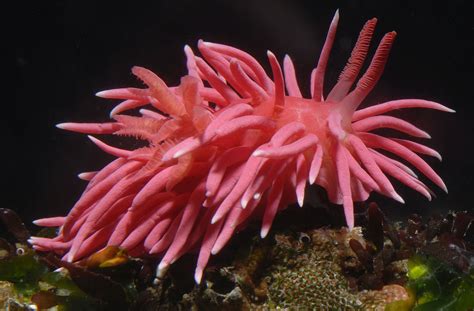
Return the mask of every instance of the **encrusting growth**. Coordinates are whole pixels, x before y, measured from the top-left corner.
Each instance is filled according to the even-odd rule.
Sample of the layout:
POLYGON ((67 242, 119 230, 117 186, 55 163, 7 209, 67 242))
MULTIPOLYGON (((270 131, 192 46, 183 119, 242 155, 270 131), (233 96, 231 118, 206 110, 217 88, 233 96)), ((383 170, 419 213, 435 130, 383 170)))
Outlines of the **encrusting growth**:
POLYGON ((118 158, 97 172, 81 173, 79 177, 89 182, 83 194, 66 217, 45 218, 34 222, 41 226, 60 226, 59 235, 52 239, 33 237, 30 241, 37 250, 57 252, 70 262, 74 262, 108 245, 117 245, 128 250, 132 256, 156 255, 162 257, 157 273, 160 277, 182 254, 199 249, 195 279, 199 283, 210 255, 218 253, 235 233, 252 218, 262 218, 261 237, 267 236, 277 212, 296 202, 301 206, 304 200, 306 182, 315 183, 325 188, 331 201, 343 205, 348 228, 354 227, 353 201, 365 201, 373 190, 403 203, 387 176, 393 177, 431 200, 431 191, 408 166, 377 151, 387 151, 407 161, 439 187, 447 191, 444 182, 418 154, 440 157, 437 152, 421 144, 404 139, 386 138, 368 131, 381 128, 391 128, 415 137, 430 138, 427 133, 404 120, 381 114, 403 108, 427 108, 450 112, 454 111, 435 102, 416 99, 396 100, 361 109, 357 109, 380 78, 396 33, 391 31, 383 37, 368 68, 352 90, 366 57, 377 19, 371 19, 363 27, 351 56, 338 81, 326 98, 323 94, 324 77, 339 18, 337 11, 331 24, 318 64, 311 74, 311 98, 303 98, 297 82, 294 66, 289 56, 285 56, 282 69, 274 54, 267 53, 272 72, 272 79, 251 55, 230 46, 200 41, 197 46, 203 58, 195 55, 189 46, 185 47, 188 73, 177 87, 169 87, 157 75, 145 68, 134 67, 131 72, 146 84, 145 88, 120 88, 97 93, 99 97, 124 100, 110 112, 115 123, 61 123, 58 128, 86 134, 113 134, 131 136, 148 142, 148 146, 134 150, 126 150, 110 146, 92 136, 88 136, 99 148, 118 158), (140 108, 141 116, 123 115, 124 111, 140 108))

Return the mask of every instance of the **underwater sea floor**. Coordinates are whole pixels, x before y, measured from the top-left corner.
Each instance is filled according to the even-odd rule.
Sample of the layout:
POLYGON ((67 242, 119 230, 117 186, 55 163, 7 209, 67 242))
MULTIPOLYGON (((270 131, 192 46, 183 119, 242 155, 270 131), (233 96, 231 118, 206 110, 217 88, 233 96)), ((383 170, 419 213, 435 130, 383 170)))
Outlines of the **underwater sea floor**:
MULTIPOLYGON (((374 202, 362 208, 365 212, 358 216, 357 222, 360 226, 350 231, 333 220, 338 218, 323 209, 308 207, 300 209, 290 208, 279 217, 270 235, 262 241, 258 234, 258 224, 251 225, 239 234, 223 252, 212 260, 200 285, 194 284, 193 275, 195 256, 190 253, 174 264, 164 279, 154 279, 156 260, 152 258, 130 258, 125 251, 115 247, 109 247, 75 264, 64 262, 56 254, 35 252, 26 243, 31 233, 12 210, 1 209, 2 233, 0 240, 0 309, 6 310, 313 310, 473 310, 474 303, 474 215, 467 212, 454 212, 426 217, 413 215, 403 222, 391 223, 374 202), (317 223, 334 225, 314 226, 315 218, 317 223)), ((52 236, 55 230, 43 230, 35 235, 52 236)))

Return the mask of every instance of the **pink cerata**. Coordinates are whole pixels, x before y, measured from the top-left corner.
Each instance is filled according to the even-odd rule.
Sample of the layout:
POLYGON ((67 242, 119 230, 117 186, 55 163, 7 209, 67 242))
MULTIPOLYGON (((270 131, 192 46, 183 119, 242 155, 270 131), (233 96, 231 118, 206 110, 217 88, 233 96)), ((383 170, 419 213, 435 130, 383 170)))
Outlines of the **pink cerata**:
POLYGON ((415 137, 430 138, 429 134, 404 120, 383 114, 400 108, 429 108, 447 112, 455 111, 435 102, 418 99, 393 100, 362 109, 358 107, 380 79, 396 34, 390 31, 382 39, 369 66, 353 88, 367 54, 377 20, 373 18, 364 25, 350 57, 336 84, 327 96, 323 94, 324 77, 339 18, 337 11, 329 29, 318 63, 311 76, 311 98, 304 98, 299 89, 293 64, 289 56, 285 56, 282 69, 274 54, 267 52, 272 79, 252 56, 234 47, 201 41, 197 44, 202 58, 195 55, 189 46, 185 46, 188 72, 178 86, 170 87, 150 70, 136 66, 131 71, 146 84, 145 88, 121 88, 96 93, 99 97, 124 100, 110 112, 114 122, 104 123, 61 123, 58 128, 86 134, 112 134, 130 136, 146 141, 148 146, 131 151, 110 146, 94 137, 88 136, 98 147, 118 158, 99 171, 83 173, 78 176, 89 182, 83 194, 66 217, 45 218, 34 222, 41 226, 60 226, 58 236, 52 239, 32 237, 30 241, 36 250, 51 251, 64 255, 64 259, 74 262, 109 245, 121 246, 134 256, 157 255, 161 260, 156 274, 162 276, 169 266, 184 254, 199 249, 195 279, 199 283, 211 254, 217 254, 234 234, 253 218, 262 218, 261 237, 267 236, 277 212, 296 202, 301 206, 304 200, 306 182, 318 184, 325 189, 331 202, 343 205, 347 225, 351 230, 354 225, 353 201, 365 201, 373 190, 403 203, 388 178, 392 177, 430 199, 432 192, 407 165, 386 155, 391 153, 405 160, 443 190, 447 189, 441 178, 418 154, 441 158, 438 152, 419 143, 404 139, 382 137, 369 131, 381 128, 391 128, 415 137), (130 116, 122 113, 139 107, 140 116, 130 116))

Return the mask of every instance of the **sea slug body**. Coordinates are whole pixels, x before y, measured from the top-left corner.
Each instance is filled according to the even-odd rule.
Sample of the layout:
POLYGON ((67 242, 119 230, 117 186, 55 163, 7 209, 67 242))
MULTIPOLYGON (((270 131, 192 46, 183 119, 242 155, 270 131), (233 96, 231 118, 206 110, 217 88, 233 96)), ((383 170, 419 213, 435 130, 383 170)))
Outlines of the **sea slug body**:
POLYGON ((317 184, 325 189, 331 202, 343 205, 348 228, 354 227, 353 201, 365 201, 373 190, 403 203, 388 178, 392 177, 430 199, 432 192, 407 165, 388 156, 387 151, 405 160, 443 190, 447 189, 441 178, 418 154, 442 158, 436 151, 424 145, 405 139, 383 137, 370 131, 381 128, 390 128, 415 137, 431 138, 426 132, 399 118, 384 113, 403 108, 427 108, 450 112, 454 111, 436 102, 417 99, 394 100, 359 110, 360 105, 381 77, 396 33, 391 31, 383 37, 366 71, 353 87, 365 60, 377 20, 372 18, 363 27, 349 60, 338 81, 327 96, 323 95, 324 77, 339 18, 337 11, 331 23, 318 63, 311 76, 311 98, 303 98, 297 82, 293 64, 289 56, 285 56, 282 69, 274 54, 267 52, 272 74, 272 79, 252 56, 234 47, 201 41, 197 44, 202 58, 195 55, 189 46, 185 47, 188 73, 177 87, 169 87, 154 73, 144 68, 134 67, 131 72, 145 83, 145 88, 120 88, 97 93, 99 97, 123 100, 111 112, 114 123, 61 123, 58 128, 91 135, 108 134, 132 136, 147 142, 147 146, 134 150, 119 149, 108 145, 93 136, 88 136, 98 147, 118 158, 99 171, 82 173, 79 177, 89 182, 85 191, 66 217, 43 218, 34 222, 39 226, 60 226, 58 236, 52 239, 32 237, 30 241, 37 250, 54 251, 70 262, 74 262, 109 245, 118 245, 134 256, 157 255, 161 260, 157 272, 160 277, 182 255, 195 249, 199 251, 194 279, 199 283, 211 254, 217 254, 235 233, 251 219, 262 219, 261 237, 267 236, 277 212, 294 203, 303 205, 306 183, 317 184), (139 108, 140 116, 124 115, 125 111, 139 108))

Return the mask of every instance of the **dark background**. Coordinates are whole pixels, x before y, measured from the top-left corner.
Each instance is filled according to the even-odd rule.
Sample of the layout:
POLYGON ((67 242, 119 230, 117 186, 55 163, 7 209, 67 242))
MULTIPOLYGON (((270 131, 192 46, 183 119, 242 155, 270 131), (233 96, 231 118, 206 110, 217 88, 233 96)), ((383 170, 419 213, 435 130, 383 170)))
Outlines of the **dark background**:
POLYGON ((2 206, 14 209, 28 222, 35 218, 66 214, 86 185, 74 176, 83 171, 96 170, 112 159, 96 148, 84 135, 65 132, 55 128, 55 124, 68 121, 87 122, 107 121, 109 112, 115 102, 97 98, 93 95, 98 91, 111 88, 142 85, 129 72, 134 64, 152 69, 171 85, 176 84, 185 72, 184 44, 195 46, 199 38, 233 45, 251 53, 268 68, 265 51, 270 48, 281 61, 285 53, 290 54, 295 62, 300 83, 308 90, 309 75, 317 60, 329 24, 336 9, 340 9, 341 19, 328 70, 326 92, 337 78, 365 21, 373 17, 380 18, 375 36, 377 42, 386 31, 397 30, 398 36, 384 75, 364 105, 397 98, 422 98, 436 101, 457 110, 456 114, 424 110, 409 110, 398 113, 433 135, 429 145, 440 151, 444 158, 443 162, 427 160, 443 178, 450 189, 449 196, 429 183, 439 197, 430 202, 400 184, 395 185, 407 202, 406 206, 387 200, 386 210, 398 213, 436 209, 472 209, 473 163, 474 131, 472 94, 473 86, 474 24, 473 1, 359 1, 355 0, 293 1, 274 0, 250 1, 197 1, 193 0, 108 2, 65 1, 17 2, 16 7, 4 12, 14 21, 7 26, 6 48, 13 48, 8 61, 14 68, 14 100, 2 102, 2 152, 5 157, 2 173, 2 206))

